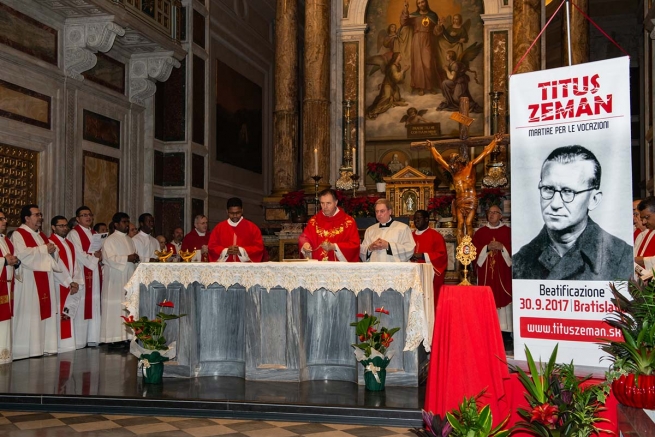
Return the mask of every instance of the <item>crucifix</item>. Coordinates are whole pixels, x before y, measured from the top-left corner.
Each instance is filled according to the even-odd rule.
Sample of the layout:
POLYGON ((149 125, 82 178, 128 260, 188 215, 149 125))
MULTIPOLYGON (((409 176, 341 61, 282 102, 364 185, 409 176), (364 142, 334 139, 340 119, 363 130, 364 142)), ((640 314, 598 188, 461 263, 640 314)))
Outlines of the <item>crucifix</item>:
POLYGON ((473 236, 473 222, 478 204, 476 189, 476 174, 475 167, 499 145, 508 143, 509 136, 499 133, 494 136, 484 136, 471 139, 468 136, 468 128, 473 120, 468 115, 469 99, 465 97, 460 97, 460 109, 458 113, 453 113, 452 118, 460 123, 460 138, 456 140, 447 140, 435 141, 427 140, 410 143, 410 148, 429 148, 433 157, 438 164, 452 175, 456 194, 455 201, 455 214, 457 222, 457 240, 460 245, 464 235, 473 236), (444 159, 434 146, 459 146, 460 154, 452 153, 448 160, 444 159), (469 158, 468 147, 485 146, 483 152, 473 159, 469 158))

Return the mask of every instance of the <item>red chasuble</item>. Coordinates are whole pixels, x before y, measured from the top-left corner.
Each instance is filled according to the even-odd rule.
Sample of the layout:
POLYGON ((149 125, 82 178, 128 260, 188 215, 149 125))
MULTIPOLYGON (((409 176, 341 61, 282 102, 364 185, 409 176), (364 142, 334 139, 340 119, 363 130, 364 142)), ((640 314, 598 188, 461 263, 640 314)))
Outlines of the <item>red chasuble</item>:
POLYGON ((312 254, 312 258, 317 260, 338 261, 335 251, 326 251, 320 247, 320 244, 326 241, 332 243, 337 244, 340 251, 348 262, 359 262, 360 240, 356 223, 354 219, 341 210, 338 210, 336 214, 329 218, 321 211, 309 220, 305 229, 299 238, 299 247, 301 251, 302 247, 305 242, 309 242, 313 250, 312 254))
POLYGON ((655 257, 655 230, 644 230, 639 234, 635 243, 634 252, 635 250, 635 257, 655 257))
MULTIPOLYGON (((88 320, 93 318, 93 291, 93 271, 85 266, 84 268, 85 292, 84 319, 88 320)), ((82 228, 79 224, 72 229, 76 231, 78 235, 84 252, 89 253, 90 241, 82 228)), ((102 268, 98 267, 99 273, 99 289, 102 290, 102 268)), ((91 229, 91 235, 96 234, 96 232, 91 229)))
MULTIPOLYGON (((47 271, 32 271, 34 276, 37 289, 36 291, 39 298, 40 312, 41 320, 45 320, 51 317, 51 295, 49 279, 47 271)), ((27 248, 35 248, 39 246, 31 233, 19 227, 16 232, 20 233, 27 248)), ((50 240, 41 232, 39 233, 45 244, 50 240)), ((29 270, 25 269, 24 274, 28 274, 29 270)))
MULTIPOLYGON (((7 266, 3 266, 0 278, 0 321, 5 321, 11 319, 13 312, 13 291, 14 279, 7 280, 7 266)), ((5 254, 0 247, 0 257, 6 257, 6 255, 13 255, 14 250, 13 245, 9 239, 5 237, 4 241, 6 242, 9 252, 5 254)))
MULTIPOLYGON (((182 242, 180 251, 190 251, 197 250, 199 253, 203 245, 209 245, 209 232, 205 232, 205 236, 200 236, 195 228, 185 236, 182 242)), ((204 254, 202 260, 204 262, 209 261, 204 254)))
MULTIPOLYGON (((55 235, 51 235, 50 240, 53 243, 59 248, 59 256, 68 270, 72 278, 74 272, 76 259, 75 258, 75 248, 71 241, 58 239, 55 235), (64 245, 67 244, 71 253, 72 260, 69 260, 64 245)), ((72 327, 70 318, 60 320, 60 326, 61 330, 60 335, 61 339, 72 338, 72 327)), ((60 314, 63 314, 63 310, 65 306, 66 300, 70 292, 70 287, 65 287, 61 284, 59 287, 60 314)))
MULTIPOLYGON (((211 234, 208 245, 210 262, 214 262, 218 261, 223 250, 228 248, 229 246, 236 245, 245 250, 251 262, 261 262, 264 249, 263 241, 260 229, 251 221, 242 218, 237 226, 231 226, 227 220, 220 223, 215 227, 211 234)), ((225 262, 240 262, 239 256, 229 255, 225 262)))
MULTIPOLYGON (((415 249, 415 253, 427 253, 434 270, 434 276, 433 283, 435 308, 438 301, 439 292, 441 287, 444 283, 445 272, 447 268, 448 256, 445 241, 440 233, 433 229, 427 229, 419 235, 415 230, 412 234, 416 244, 415 249)), ((425 263, 425 260, 421 260, 417 263, 425 263)))
MULTIPOLYGON (((492 289, 497 309, 509 305, 512 301, 512 271, 511 266, 508 266, 502 255, 499 251, 488 251, 486 260, 481 267, 477 264, 476 258, 476 272, 478 279, 478 286, 487 285, 492 289)), ((503 224, 498 227, 493 229, 485 226, 476 231, 473 238, 473 243, 479 256, 484 247, 493 241, 498 241, 503 245, 509 254, 511 254, 511 229, 503 224)))

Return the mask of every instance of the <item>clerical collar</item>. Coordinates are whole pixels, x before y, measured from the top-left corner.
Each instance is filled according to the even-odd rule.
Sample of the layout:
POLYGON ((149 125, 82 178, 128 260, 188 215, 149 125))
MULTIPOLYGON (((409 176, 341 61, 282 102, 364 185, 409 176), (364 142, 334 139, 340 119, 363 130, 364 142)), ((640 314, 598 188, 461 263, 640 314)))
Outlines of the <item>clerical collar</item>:
POLYGON ((492 226, 488 221, 486 225, 486 226, 490 228, 491 229, 496 229, 504 225, 503 224, 502 222, 497 223, 499 224, 495 226, 492 226))
POLYGON ((196 228, 194 228, 195 232, 200 236, 205 236, 206 232, 204 233, 199 232, 196 228))
POLYGON ((429 229, 431 228, 428 227, 422 230, 420 230, 416 229, 415 232, 416 235, 421 235, 429 229))
POLYGON ((243 216, 241 217, 240 217, 239 221, 235 223, 232 220, 228 219, 227 221, 229 225, 233 227, 237 227, 241 222, 243 220, 243 216))
POLYGON ((379 226, 381 228, 385 228, 390 227, 393 221, 393 218, 389 218, 391 219, 386 223, 384 224, 380 223, 379 226))

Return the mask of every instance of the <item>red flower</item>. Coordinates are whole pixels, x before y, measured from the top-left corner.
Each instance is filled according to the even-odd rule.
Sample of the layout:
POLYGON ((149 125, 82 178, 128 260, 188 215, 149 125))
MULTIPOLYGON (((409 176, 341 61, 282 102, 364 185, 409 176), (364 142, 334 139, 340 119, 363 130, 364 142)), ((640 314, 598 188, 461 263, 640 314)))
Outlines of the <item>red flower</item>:
POLYGON ((130 315, 129 318, 124 316, 121 316, 121 318, 123 318, 126 324, 127 323, 133 323, 135 320, 133 315, 130 315))
POLYGON ((138 336, 140 334, 143 332, 143 329, 138 329, 134 331, 134 335, 138 336))
POLYGON ((173 302, 169 301, 165 299, 165 300, 157 304, 157 305, 161 307, 165 307, 174 308, 174 306, 173 302))
POLYGON ((387 332, 383 332, 381 335, 381 343, 384 347, 388 348, 393 339, 387 332))
POLYGON ((367 331, 367 333, 369 337, 374 333, 376 332, 376 329, 372 326, 370 326, 367 331))
POLYGON ((384 307, 379 308, 375 309, 375 312, 386 314, 390 314, 389 311, 384 309, 384 307))
POLYGON ((362 334, 362 335, 359 336, 359 340, 362 342, 366 341, 366 336, 362 334))
POLYGON ((531 412, 532 416, 530 420, 531 422, 536 421, 546 426, 551 429, 555 429, 558 419, 558 407, 545 403, 541 405, 534 408, 531 412))
POLYGON ((358 313, 356 316, 356 317, 361 318, 365 317, 365 314, 361 313, 358 313))

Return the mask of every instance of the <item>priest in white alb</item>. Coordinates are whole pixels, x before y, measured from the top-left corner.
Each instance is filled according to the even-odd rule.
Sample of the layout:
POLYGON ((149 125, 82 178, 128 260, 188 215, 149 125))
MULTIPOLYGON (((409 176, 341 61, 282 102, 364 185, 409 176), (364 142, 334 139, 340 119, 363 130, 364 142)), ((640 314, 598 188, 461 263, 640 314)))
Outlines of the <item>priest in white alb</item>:
POLYGON ((127 341, 127 331, 120 316, 127 315, 122 305, 125 299, 125 292, 124 287, 134 272, 139 259, 134 243, 127 234, 129 229, 130 219, 126 213, 120 212, 113 215, 112 221, 116 231, 108 237, 103 245, 102 254, 105 265, 101 304, 102 312, 100 342, 105 343, 115 343, 127 341))
POLYGON ((386 199, 382 198, 377 200, 375 206, 375 212, 378 223, 369 227, 366 231, 365 235, 360 247, 360 256, 363 262, 408 262, 414 253, 415 244, 410 227, 402 223, 394 220, 391 216, 392 212, 390 202, 386 199))
POLYGON ((19 268, 20 262, 14 254, 14 250, 13 245, 10 240, 5 238, 5 233, 7 225, 7 217, 1 209, 0 212, 0 365, 12 362, 12 344, 11 334, 12 312, 12 305, 14 285, 15 277, 14 279, 15 269, 19 268))
POLYGON ((76 350, 76 334, 72 318, 77 310, 77 295, 83 288, 83 277, 77 265, 74 245, 65 238, 69 234, 68 221, 64 216, 55 216, 51 221, 51 232, 50 241, 57 246, 59 255, 59 272, 54 272, 54 294, 56 298, 56 304, 59 315, 58 353, 69 352, 76 350))
POLYGON ((89 207, 81 206, 76 211, 77 225, 68 234, 67 239, 74 244, 77 269, 84 277, 84 290, 80 297, 79 306, 74 318, 75 340, 77 349, 87 346, 97 346, 100 340, 101 310, 100 306, 102 283, 102 255, 101 250, 91 251, 93 235, 98 234, 93 228, 94 215, 89 207))
POLYGON ((54 281, 53 272, 58 269, 58 249, 41 231, 43 217, 37 205, 31 204, 23 207, 20 213, 21 225, 12 235, 15 254, 21 262, 22 280, 15 283, 14 316, 12 324, 13 360, 57 353, 58 313, 54 293, 54 281))

